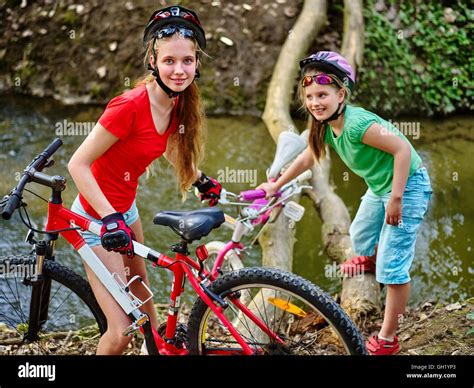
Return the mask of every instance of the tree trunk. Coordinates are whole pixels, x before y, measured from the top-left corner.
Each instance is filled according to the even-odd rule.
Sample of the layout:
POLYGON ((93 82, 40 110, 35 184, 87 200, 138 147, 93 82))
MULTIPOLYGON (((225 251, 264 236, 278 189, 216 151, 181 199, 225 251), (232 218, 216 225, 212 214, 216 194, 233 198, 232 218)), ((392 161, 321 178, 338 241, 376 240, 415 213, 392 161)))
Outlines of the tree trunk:
POLYGON ((303 8, 295 24, 293 29, 289 31, 288 37, 282 47, 272 75, 267 94, 265 109, 262 117, 272 137, 276 142, 280 132, 288 130, 292 131, 296 128, 290 115, 290 107, 295 85, 295 80, 298 75, 299 69, 299 60, 305 55, 313 40, 327 20, 327 5, 325 0, 305 0, 303 8))
POLYGON ((364 42, 364 32, 363 7, 362 0, 344 0, 344 24, 343 39, 341 48, 341 52, 353 67, 356 68, 362 66, 364 42))
MULTIPOLYGON (((273 72, 272 78, 269 86, 263 119, 272 137, 276 141, 281 132, 287 130, 295 131, 295 126, 290 115, 290 108, 294 87, 294 81, 298 74, 299 68, 299 60, 303 57, 320 29, 326 23, 326 0, 306 0, 300 15, 283 46, 273 72)), ((291 271, 293 258, 293 248, 295 240, 295 227, 285 215, 281 214, 274 223, 268 224, 259 239, 262 250, 262 265, 291 271)))

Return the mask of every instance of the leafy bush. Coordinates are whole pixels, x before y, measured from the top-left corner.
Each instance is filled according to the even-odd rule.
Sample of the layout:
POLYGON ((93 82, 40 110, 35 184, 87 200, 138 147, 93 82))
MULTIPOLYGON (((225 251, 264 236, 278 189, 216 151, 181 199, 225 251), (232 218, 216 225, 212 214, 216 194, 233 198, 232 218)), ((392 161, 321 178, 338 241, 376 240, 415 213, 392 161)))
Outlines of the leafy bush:
POLYGON ((387 5, 397 11, 388 20, 387 13, 377 12, 375 0, 368 0, 365 4, 364 15, 366 27, 364 57, 364 62, 359 71, 358 87, 355 95, 358 102, 369 109, 395 114, 400 112, 422 114, 445 114, 457 111, 473 110, 473 94, 470 76, 473 72, 473 60, 469 37, 473 35, 473 12, 460 0, 447 2, 439 1, 411 2, 392 1, 387 5))

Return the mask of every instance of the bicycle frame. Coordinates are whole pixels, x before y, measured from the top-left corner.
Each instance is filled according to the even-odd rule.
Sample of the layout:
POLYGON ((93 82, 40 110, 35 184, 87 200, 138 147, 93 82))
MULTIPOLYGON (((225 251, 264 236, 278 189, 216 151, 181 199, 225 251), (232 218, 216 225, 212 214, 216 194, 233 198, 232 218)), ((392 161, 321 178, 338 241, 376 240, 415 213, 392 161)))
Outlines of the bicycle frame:
MULTIPOLYGON (((187 354, 187 350, 178 348, 165 340, 174 338, 176 329, 181 295, 184 290, 185 279, 188 278, 191 285, 196 292, 211 309, 238 342, 242 349, 236 349, 233 354, 254 354, 254 352, 237 331, 223 313, 223 306, 217 304, 206 292, 206 283, 214 279, 206 271, 202 272, 204 276, 196 277, 192 270, 200 271, 201 266, 187 255, 177 252, 175 258, 169 257, 133 240, 134 249, 136 254, 153 263, 154 267, 158 266, 171 270, 174 275, 171 293, 165 337, 164 338, 150 325, 154 341, 160 354, 169 355, 182 355, 187 354)), ((59 232, 74 248, 100 280, 124 311, 132 319, 132 332, 139 328, 144 333, 144 324, 148 322, 148 317, 140 311, 139 307, 147 301, 140 300, 132 294, 128 287, 130 283, 137 279, 132 279, 126 284, 121 284, 116 280, 117 274, 111 274, 95 253, 86 243, 77 230, 68 230, 59 232)), ((100 236, 101 225, 63 207, 62 202, 50 201, 48 205, 48 216, 46 231, 52 231, 70 228, 76 226, 100 236)), ((276 341, 284 343, 276 334, 272 332, 248 309, 235 298, 229 297, 233 304, 237 307, 276 341)), ((215 354, 222 354, 222 350, 217 350, 215 354)), ((234 245, 228 245, 230 249, 234 245)))
MULTIPOLYGON (((175 346, 172 341, 175 336, 181 297, 186 277, 196 293, 229 331, 242 349, 231 350, 216 349, 216 354, 255 354, 223 312, 230 305, 218 295, 214 294, 207 286, 217 275, 217 270, 210 274, 204 268, 202 261, 206 259, 208 255, 197 254, 199 262, 194 261, 189 255, 187 247, 188 242, 182 239, 180 243, 173 246, 172 250, 176 253, 176 258, 169 257, 135 241, 133 245, 136 254, 156 266, 171 270, 174 276, 171 292, 166 330, 163 338, 151 325, 148 315, 141 312, 140 307, 152 298, 153 294, 139 276, 135 276, 126 283, 117 273, 110 273, 106 267, 79 233, 78 229, 100 236, 101 225, 68 209, 64 208, 61 193, 66 187, 66 179, 58 175, 50 176, 41 172, 46 167, 52 166, 54 161, 48 160, 62 144, 61 139, 56 139, 26 167, 18 184, 2 202, 2 218, 9 220, 15 209, 27 205, 22 202, 22 192, 27 183, 33 182, 51 188, 52 194, 48 204, 47 222, 45 231, 37 231, 46 234, 46 239, 36 243, 31 233, 34 229, 24 221, 30 229, 27 241, 35 245, 37 273, 33 278, 24 279, 33 285, 28 330, 25 340, 35 340, 42 324, 47 319, 51 281, 42 274, 44 260, 54 260, 55 243, 59 235, 63 236, 74 248, 131 320, 131 325, 125 330, 124 335, 130 335, 139 329, 144 333, 147 346, 151 354, 183 355, 188 353, 186 349, 175 346), (149 293, 148 299, 142 301, 132 293, 129 286, 137 279, 149 293)), ((276 342, 285 343, 282 339, 268 328, 254 313, 240 302, 238 293, 226 295, 227 299, 276 342)), ((234 242, 228 244, 227 250, 243 247, 239 242, 245 230, 242 221, 236 229, 234 242)), ((222 263, 224 251, 219 258, 222 263)))

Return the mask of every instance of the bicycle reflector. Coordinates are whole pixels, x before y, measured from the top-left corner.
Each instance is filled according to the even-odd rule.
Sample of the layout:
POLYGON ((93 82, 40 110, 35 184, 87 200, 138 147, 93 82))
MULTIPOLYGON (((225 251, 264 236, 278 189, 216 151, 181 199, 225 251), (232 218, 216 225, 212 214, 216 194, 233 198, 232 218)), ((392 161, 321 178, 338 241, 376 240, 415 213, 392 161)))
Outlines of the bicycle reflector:
POLYGON ((196 248, 196 254, 198 258, 200 261, 204 261, 209 255, 209 254, 205 245, 201 245, 196 248))
POLYGON ((284 300, 278 298, 274 298, 270 297, 269 299, 268 297, 268 302, 278 308, 287 312, 298 316, 303 318, 306 317, 307 313, 303 310, 297 306, 284 300))
POLYGON ((305 208, 301 205, 293 201, 291 201, 286 204, 285 205, 283 210, 285 215, 289 218, 294 221, 300 221, 303 216, 305 212, 305 208))

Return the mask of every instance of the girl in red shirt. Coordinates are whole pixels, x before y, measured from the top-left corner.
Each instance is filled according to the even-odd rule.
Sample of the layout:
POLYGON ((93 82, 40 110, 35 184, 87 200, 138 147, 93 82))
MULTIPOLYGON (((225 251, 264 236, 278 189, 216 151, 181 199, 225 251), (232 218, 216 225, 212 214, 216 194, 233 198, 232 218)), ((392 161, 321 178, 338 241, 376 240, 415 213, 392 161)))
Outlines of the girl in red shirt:
MULTIPOLYGON (((206 45, 205 33, 196 14, 192 11, 179 6, 172 6, 155 11, 145 28, 143 42, 146 51, 145 64, 152 72, 135 88, 111 100, 95 127, 74 154, 68 165, 69 171, 80 193, 73 204, 72 209, 103 224, 100 238, 87 232, 82 236, 111 272, 119 274, 123 280, 139 275, 149 286, 144 260, 134 258, 132 239, 144 243, 143 231, 135 202, 138 180, 152 161, 163 155, 174 166, 183 198, 191 185, 196 186, 201 193, 201 200, 209 199, 212 206, 216 203, 221 191, 220 184, 197 169, 203 155, 202 132, 202 117, 198 87, 194 81, 198 75, 199 55, 206 45), (119 243, 114 237, 118 234, 125 238, 119 243)), ((130 324, 130 320, 86 264, 86 271, 96 298, 107 318, 108 328, 99 341, 97 354, 122 354, 132 338, 122 334, 130 324)), ((141 307, 149 316, 152 324, 157 328, 158 324, 152 299, 141 307)), ((132 292, 139 297, 144 297, 142 288, 131 285, 132 292)))

